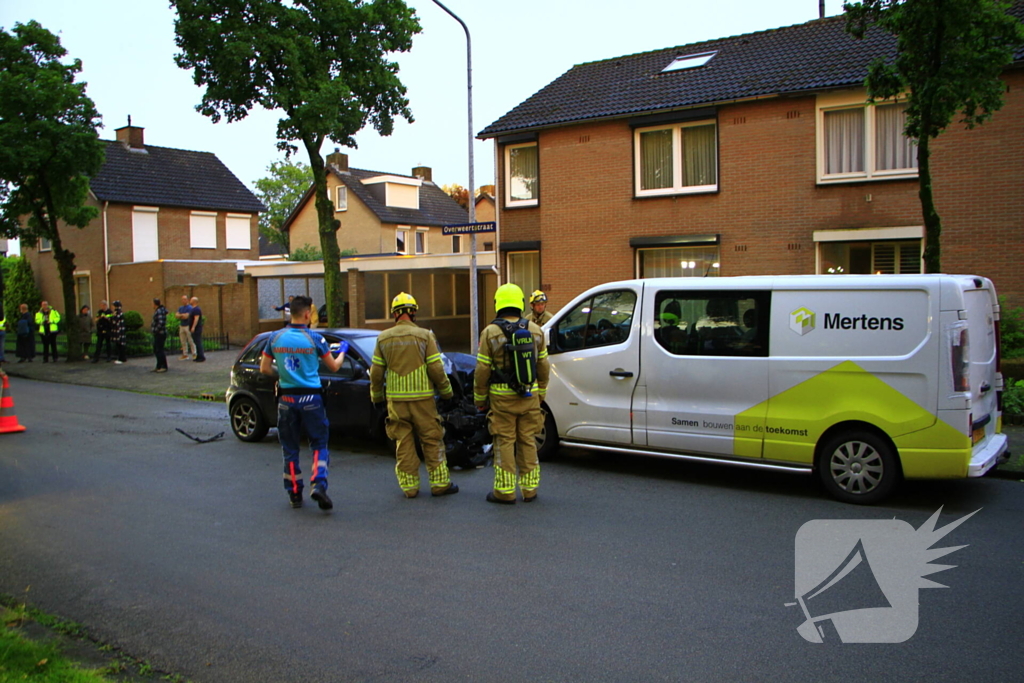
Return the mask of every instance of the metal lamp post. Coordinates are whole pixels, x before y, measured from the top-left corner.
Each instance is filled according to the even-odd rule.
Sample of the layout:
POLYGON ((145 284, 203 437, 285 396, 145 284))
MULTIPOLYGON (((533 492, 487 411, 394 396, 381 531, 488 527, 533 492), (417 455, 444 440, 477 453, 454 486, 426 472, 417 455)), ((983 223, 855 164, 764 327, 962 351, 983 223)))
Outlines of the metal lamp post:
MULTIPOLYGON (((467 130, 469 178, 468 183, 468 218, 470 223, 476 223, 475 205, 473 131, 472 75, 471 39, 469 30, 464 21, 438 0, 432 1, 458 22, 462 27, 466 35, 467 47, 467 103, 468 123, 467 130)), ((475 355, 478 347, 478 309, 477 254, 476 233, 470 233, 470 304, 471 344, 470 353, 475 355)))

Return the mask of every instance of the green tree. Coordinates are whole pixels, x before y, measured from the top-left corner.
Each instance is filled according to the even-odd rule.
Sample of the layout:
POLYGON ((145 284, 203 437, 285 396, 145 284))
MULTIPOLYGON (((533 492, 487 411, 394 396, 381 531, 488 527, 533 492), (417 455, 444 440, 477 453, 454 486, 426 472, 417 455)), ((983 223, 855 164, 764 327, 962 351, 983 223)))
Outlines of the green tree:
POLYGON ((33 272, 28 259, 23 256, 12 256, 0 259, 0 270, 2 270, 4 283, 4 314, 8 324, 12 329, 20 314, 18 310, 21 303, 27 304, 31 313, 38 310, 42 299, 40 290, 36 284, 33 272))
POLYGON ((313 181, 309 166, 300 162, 291 162, 287 160, 274 161, 267 169, 269 175, 256 181, 257 195, 266 206, 268 210, 260 215, 260 233, 271 243, 283 245, 285 249, 289 249, 289 235, 280 229, 313 181))
POLYGON ((919 195, 925 228, 924 262, 927 272, 941 272, 941 220, 935 205, 932 183, 930 142, 944 130, 958 113, 968 129, 986 122, 1002 105, 1005 86, 1000 78, 1003 68, 1012 62, 1014 49, 1024 42, 1024 32, 1019 21, 1007 13, 1011 3, 1007 0, 865 0, 857 4, 844 3, 848 32, 860 39, 873 24, 896 37, 896 59, 879 59, 870 65, 865 84, 871 101, 905 97, 907 102, 906 135, 918 142, 919 195))
MULTIPOLYGON (((11 34, 0 28, 0 183, 7 185, 0 195, 0 234, 20 238, 22 246, 35 246, 42 239, 50 240, 62 286, 64 316, 73 323, 76 305, 74 282, 75 254, 63 246, 61 229, 84 228, 98 214, 98 209, 87 205, 89 177, 96 174, 103 163, 104 151, 96 130, 101 119, 86 92, 86 84, 74 82, 82 64, 77 59, 68 64, 61 62, 67 53, 56 36, 33 20, 25 24, 16 24, 11 34)), ((81 360, 80 332, 77 325, 68 324, 68 360, 81 360)))
POLYGON ((323 254, 329 325, 338 326, 343 319, 343 293, 339 267, 340 251, 336 234, 340 226, 327 191, 327 169, 320 151, 327 138, 346 147, 356 147, 353 136, 369 123, 382 135, 392 134, 395 115, 413 121, 404 87, 398 78, 398 65, 385 57, 391 53, 408 51, 420 26, 414 11, 401 0, 304 0, 296 3, 279 0, 171 0, 178 14, 175 23, 178 67, 192 70, 194 83, 206 89, 197 110, 215 121, 244 119, 255 105, 284 112, 277 126, 278 148, 290 156, 301 144, 308 156, 314 183, 320 245, 323 254))

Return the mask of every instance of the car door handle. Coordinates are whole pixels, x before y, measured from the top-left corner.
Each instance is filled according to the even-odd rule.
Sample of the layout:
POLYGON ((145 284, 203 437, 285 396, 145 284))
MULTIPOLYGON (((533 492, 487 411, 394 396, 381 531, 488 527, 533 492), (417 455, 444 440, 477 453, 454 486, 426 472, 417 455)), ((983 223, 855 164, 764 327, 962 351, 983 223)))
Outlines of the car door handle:
POLYGON ((608 373, 612 377, 620 379, 631 378, 635 375, 633 372, 616 369, 608 373))
POLYGON ((986 382, 981 384, 980 389, 980 394, 984 394, 991 390, 992 388, 991 384, 990 384, 986 382))

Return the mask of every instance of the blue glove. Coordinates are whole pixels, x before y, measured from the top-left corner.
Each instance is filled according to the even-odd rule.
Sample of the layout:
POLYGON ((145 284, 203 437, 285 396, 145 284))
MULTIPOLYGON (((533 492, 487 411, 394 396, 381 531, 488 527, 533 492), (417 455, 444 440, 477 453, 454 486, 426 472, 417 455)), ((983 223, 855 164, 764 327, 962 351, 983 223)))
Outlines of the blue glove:
POLYGON ((339 354, 343 354, 347 352, 350 347, 349 343, 345 340, 341 340, 339 343, 339 347, 338 350, 339 354))

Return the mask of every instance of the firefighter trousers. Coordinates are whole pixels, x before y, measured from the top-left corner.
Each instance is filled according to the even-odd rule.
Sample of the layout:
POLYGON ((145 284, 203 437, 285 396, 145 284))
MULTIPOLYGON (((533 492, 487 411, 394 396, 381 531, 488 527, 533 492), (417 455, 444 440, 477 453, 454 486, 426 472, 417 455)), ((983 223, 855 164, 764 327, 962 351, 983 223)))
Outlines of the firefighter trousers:
POLYGON ((534 497, 540 481, 540 468, 537 451, 536 438, 542 428, 544 419, 539 396, 526 397, 495 395, 489 396, 490 410, 488 417, 489 430, 493 438, 494 460, 494 496, 503 500, 514 500, 517 482, 524 499, 534 497))
POLYGON ((396 474, 399 485, 407 497, 413 497, 418 494, 420 485, 419 461, 415 445, 418 440, 423 454, 432 493, 443 493, 450 485, 451 481, 446 461, 443 426, 433 398, 411 401, 388 401, 388 416, 386 422, 386 434, 396 445, 396 474))

